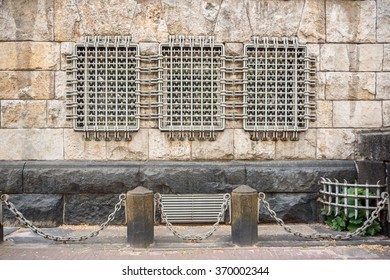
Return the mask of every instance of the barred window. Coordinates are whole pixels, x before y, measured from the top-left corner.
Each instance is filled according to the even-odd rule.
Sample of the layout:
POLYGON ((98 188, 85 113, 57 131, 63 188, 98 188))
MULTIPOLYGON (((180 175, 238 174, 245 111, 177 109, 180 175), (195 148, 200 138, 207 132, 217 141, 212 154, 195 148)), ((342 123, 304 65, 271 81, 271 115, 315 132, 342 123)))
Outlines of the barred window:
POLYGON ((88 140, 90 136, 90 132, 94 132, 95 137, 98 141, 101 134, 108 140, 114 136, 116 140, 120 140, 123 136, 129 140, 129 131, 135 131, 139 129, 139 105, 140 101, 139 94, 139 62, 138 58, 139 53, 138 46, 130 43, 129 37, 87 37, 83 44, 76 44, 74 54, 70 59, 73 63, 71 70, 72 78, 70 81, 72 89, 69 93, 72 99, 72 111, 73 124, 75 131, 85 131, 88 140))
POLYGON ((177 132, 188 132, 190 140, 193 140, 195 132, 199 132, 200 138, 204 137, 204 132, 208 132, 209 138, 214 138, 214 131, 224 130, 224 120, 222 116, 224 111, 222 104, 224 103, 224 85, 223 81, 224 77, 223 71, 224 67, 224 46, 221 44, 214 44, 214 37, 184 37, 180 36, 176 38, 170 37, 170 44, 160 44, 160 53, 161 57, 159 77, 161 82, 160 87, 161 94, 160 99, 161 106, 159 112, 160 117, 159 122, 159 126, 162 131, 177 132))
POLYGON ((275 141, 279 136, 283 140, 287 140, 287 134, 291 131, 291 140, 298 140, 298 132, 303 131, 308 129, 308 122, 312 117, 309 109, 314 108, 314 104, 310 103, 310 98, 315 94, 310 91, 310 87, 313 83, 310 79, 310 75, 313 71, 310 68, 311 59, 308 57, 306 46, 298 45, 297 39, 272 39, 264 38, 262 44, 259 44, 259 39, 255 36, 253 44, 245 45, 244 52, 244 69, 248 69, 244 72, 244 106, 244 129, 248 131, 253 131, 252 139, 259 140, 259 131, 263 132, 261 138, 265 141, 268 137, 268 132, 273 132, 272 135, 275 141))

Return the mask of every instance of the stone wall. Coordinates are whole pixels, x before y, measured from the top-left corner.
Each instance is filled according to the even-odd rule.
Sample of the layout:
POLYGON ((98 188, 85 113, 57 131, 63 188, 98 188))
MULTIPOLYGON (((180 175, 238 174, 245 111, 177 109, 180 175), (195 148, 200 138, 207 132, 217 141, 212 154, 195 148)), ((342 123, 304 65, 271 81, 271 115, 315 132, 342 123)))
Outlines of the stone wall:
POLYGON ((314 222, 318 217, 318 210, 315 202, 319 176, 351 180, 357 177, 353 160, 370 159, 367 149, 361 148, 374 143, 364 139, 364 133, 374 130, 380 133, 390 129, 390 0, 192 0, 95 0, 1 0, 0 5, 0 138, 0 190, 12 194, 13 201, 40 225, 52 226, 64 223, 100 223, 111 210, 119 194, 140 185, 162 192, 226 192, 241 184, 247 184, 261 191, 266 191, 271 203, 279 215, 290 221, 314 222), (242 129, 242 121, 227 121, 225 131, 218 134, 216 141, 171 141, 158 129, 155 121, 141 120, 140 130, 132 135, 133 141, 85 141, 82 133, 73 131, 72 123, 65 118, 69 112, 66 108, 67 55, 71 54, 75 43, 81 42, 84 36, 98 36, 131 35, 134 42, 139 43, 142 55, 152 55, 157 53, 159 43, 168 41, 168 34, 181 35, 214 35, 217 42, 224 42, 227 55, 239 55, 252 36, 298 37, 300 42, 308 44, 309 55, 316 57, 317 78, 316 97, 316 120, 306 132, 300 134, 300 141, 251 141, 249 134, 242 129))
POLYGON ((390 127, 390 11, 390 0, 364 1, 340 0, 260 0, 212 0, 206 1, 178 0, 110 1, 60 0, 2 0, 0 6, 0 26, 3 31, 0 35, 0 106, 1 110, 0 135, 0 160, 225 160, 356 159, 357 133, 362 130, 385 129, 390 127), (227 121, 225 132, 219 134, 216 142, 184 141, 170 142, 156 127, 156 122, 142 120, 140 132, 134 133, 132 142, 84 142, 82 133, 73 132, 71 123, 66 120, 66 79, 66 56, 72 52, 73 45, 87 35, 132 35, 134 42, 140 43, 142 54, 156 54, 158 43, 168 41, 168 34, 197 35, 216 35, 216 42, 224 42, 228 54, 240 54, 244 43, 250 42, 251 35, 270 36, 297 36, 301 42, 308 44, 310 55, 317 57, 317 119, 306 132, 302 133, 298 142, 273 141, 251 142, 249 133, 242 131, 242 121, 227 121))

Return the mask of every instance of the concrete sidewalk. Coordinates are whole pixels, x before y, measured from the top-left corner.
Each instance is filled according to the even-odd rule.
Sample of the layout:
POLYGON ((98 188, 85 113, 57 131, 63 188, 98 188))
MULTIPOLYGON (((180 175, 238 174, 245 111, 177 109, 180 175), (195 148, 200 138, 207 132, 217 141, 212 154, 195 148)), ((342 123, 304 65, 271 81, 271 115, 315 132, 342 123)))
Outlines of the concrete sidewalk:
MULTIPOLYGON (((196 243, 181 240, 176 237, 164 226, 155 226, 155 243, 147 249, 136 249, 129 246, 126 241, 126 226, 111 226, 106 229, 98 236, 79 243, 64 243, 47 240, 24 228, 5 228, 5 242, 0 245, 0 259, 7 260, 47 259, 56 260, 87 259, 112 260, 138 259, 143 260, 170 260, 174 259, 193 260, 229 260, 233 259, 252 260, 274 260, 299 259, 303 260, 316 259, 390 259, 390 239, 384 236, 366 237, 356 237, 350 240, 333 241, 321 240, 323 241, 307 240, 292 235, 286 232, 278 225, 267 224, 259 226, 259 234, 258 243, 251 247, 238 247, 231 243, 231 227, 223 224, 209 239, 196 243)), ((78 236, 87 234, 97 228, 93 226, 62 226, 57 228, 44 229, 44 231, 52 235, 67 236, 78 236)), ((317 224, 296 224, 290 226, 295 230, 308 234, 317 233, 336 233, 323 225, 317 224)), ((209 230, 211 226, 177 226, 177 230, 183 233, 203 233, 209 230)))

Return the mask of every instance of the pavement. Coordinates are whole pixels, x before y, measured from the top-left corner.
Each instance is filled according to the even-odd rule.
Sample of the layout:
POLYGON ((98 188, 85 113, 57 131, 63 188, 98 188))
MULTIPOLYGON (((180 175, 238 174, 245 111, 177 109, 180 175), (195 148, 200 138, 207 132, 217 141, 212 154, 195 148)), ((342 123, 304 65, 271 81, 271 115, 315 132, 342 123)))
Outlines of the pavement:
MULTIPOLYGON (((28 229, 4 227, 5 234, 4 242, 0 244, 0 260, 137 260, 288 260, 359 260, 363 259, 378 260, 390 260, 390 239, 382 235, 371 237, 355 237, 349 240, 307 240, 285 232, 280 226, 273 224, 263 224, 258 227, 259 234, 257 245, 248 247, 239 247, 231 243, 231 226, 222 224, 210 238, 196 243, 182 240, 176 237, 163 225, 155 226, 155 241, 150 247, 143 249, 132 248, 126 241, 126 226, 109 226, 96 237, 78 243, 66 243, 51 241, 36 235, 28 229)), ((62 226, 55 228, 42 229, 49 234, 63 236, 78 236, 87 234, 96 229, 96 226, 62 226)), ((289 226, 295 230, 306 234, 319 233, 338 233, 321 224, 294 224, 289 226)), ((197 234, 207 232, 212 226, 177 226, 176 229, 181 233, 186 234, 190 233, 197 234)))

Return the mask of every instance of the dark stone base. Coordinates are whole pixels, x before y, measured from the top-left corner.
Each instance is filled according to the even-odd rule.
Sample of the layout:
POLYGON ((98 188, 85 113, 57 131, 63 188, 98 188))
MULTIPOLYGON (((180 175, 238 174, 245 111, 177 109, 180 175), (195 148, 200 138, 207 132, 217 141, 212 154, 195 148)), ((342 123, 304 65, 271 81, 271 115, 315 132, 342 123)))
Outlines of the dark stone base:
MULTIPOLYGON (((0 192, 11 194, 10 198, 25 216, 41 226, 56 226, 60 224, 101 224, 114 209, 114 205, 119 201, 118 195, 140 186, 162 193, 222 193, 229 192, 241 185, 248 185, 256 190, 265 192, 270 204, 279 216, 289 222, 303 222, 308 223, 317 222, 319 218, 319 205, 315 200, 320 187, 318 182, 322 176, 352 182, 358 179, 354 161, 275 161, 257 162, 253 161, 209 162, 0 162, 0 192)), ((7 209, 4 209, 7 225, 15 225, 15 219, 7 209)), ((123 208, 112 224, 125 224, 123 208)), ((262 220, 269 221, 266 215, 262 215, 262 220)))
MULTIPOLYGON (((13 194, 9 196, 9 201, 11 201, 19 211, 23 214, 25 218, 33 222, 34 225, 41 227, 55 227, 63 224, 63 211, 64 207, 63 196, 61 195, 33 194, 13 194)), ((20 225, 20 224, 13 214, 4 206, 3 212, 4 218, 4 226, 16 226, 20 225)))
POLYGON ((369 131, 365 132, 359 133, 357 149, 358 147, 358 154, 362 157, 369 160, 382 161, 390 161, 390 131, 382 131, 374 132, 369 131))

